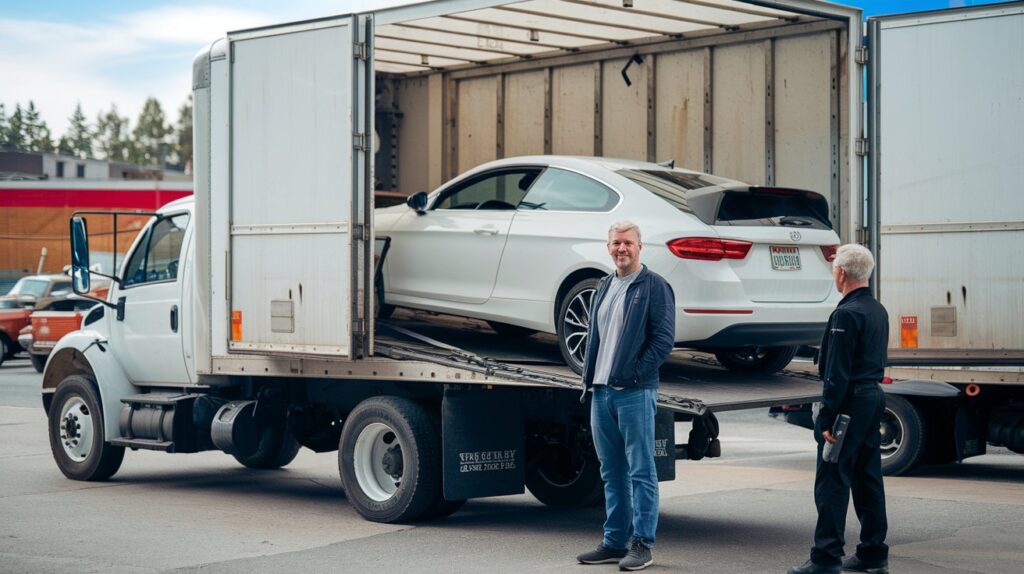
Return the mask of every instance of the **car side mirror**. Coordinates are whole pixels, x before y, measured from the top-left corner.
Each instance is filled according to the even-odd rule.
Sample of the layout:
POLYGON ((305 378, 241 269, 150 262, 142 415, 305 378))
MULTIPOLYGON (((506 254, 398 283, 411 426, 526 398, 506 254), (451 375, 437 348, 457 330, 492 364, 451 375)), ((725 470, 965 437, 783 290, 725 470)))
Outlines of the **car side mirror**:
POLYGON ((409 207, 415 210, 420 215, 424 214, 428 203, 428 194, 422 191, 413 194, 407 198, 406 203, 409 207))
POLYGON ((73 290, 79 294, 89 293, 91 282, 89 264, 89 250, 87 229, 85 219, 81 217, 72 217, 71 222, 72 279, 73 290))

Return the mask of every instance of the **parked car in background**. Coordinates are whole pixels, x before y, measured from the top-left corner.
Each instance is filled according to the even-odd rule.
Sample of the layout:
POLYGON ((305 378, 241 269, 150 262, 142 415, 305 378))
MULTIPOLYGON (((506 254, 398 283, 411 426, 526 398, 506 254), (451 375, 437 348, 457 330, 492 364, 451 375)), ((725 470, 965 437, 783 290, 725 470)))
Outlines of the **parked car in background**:
POLYGON ((71 279, 67 274, 25 276, 20 279, 7 295, 0 296, 0 363, 23 350, 18 341, 19 333, 30 321, 29 317, 34 310, 43 306, 56 299, 67 297, 72 293, 71 279))
POLYGON ((606 248, 609 225, 620 220, 631 219, 642 228, 642 261, 669 281, 676 293, 676 346, 713 352, 724 366, 737 370, 773 372, 787 366, 799 346, 819 343, 830 311, 838 301, 829 266, 840 240, 830 224, 827 199, 812 191, 758 186, 659 164, 627 160, 555 156, 506 158, 479 166, 428 195, 424 191, 410 197, 406 205, 375 210, 376 235, 390 240, 383 268, 380 313, 386 317, 394 305, 484 319, 499 333, 526 335, 539 331, 556 334, 565 363, 581 372, 592 300, 600 277, 614 270, 606 248))
MULTIPOLYGON (((65 299, 51 301, 42 309, 35 310, 31 315, 29 324, 19 336, 19 343, 29 354, 33 366, 39 373, 43 372, 48 356, 59 340, 65 335, 81 328, 82 322, 88 311, 97 305, 96 301, 75 295, 72 295, 65 299)), ((100 292, 93 292, 93 296, 104 299, 107 289, 100 292)))

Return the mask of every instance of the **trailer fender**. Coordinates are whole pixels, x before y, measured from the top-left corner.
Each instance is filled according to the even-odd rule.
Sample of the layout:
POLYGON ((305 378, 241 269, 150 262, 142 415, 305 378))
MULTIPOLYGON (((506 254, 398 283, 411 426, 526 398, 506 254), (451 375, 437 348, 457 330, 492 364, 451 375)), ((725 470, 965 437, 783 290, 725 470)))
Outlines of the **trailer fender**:
POLYGON ((78 374, 87 376, 95 382, 103 411, 106 442, 121 437, 119 419, 122 404, 121 397, 140 393, 140 389, 129 381, 117 359, 116 354, 112 352, 105 336, 97 331, 86 330, 74 332, 62 338, 52 352, 44 373, 42 388, 42 397, 44 409, 48 411, 53 394, 60 383, 70 375, 78 374))
POLYGON ((907 380, 895 383, 882 385, 883 390, 887 393, 895 395, 937 398, 954 398, 959 396, 960 392, 957 388, 947 383, 939 381, 923 380, 907 380))

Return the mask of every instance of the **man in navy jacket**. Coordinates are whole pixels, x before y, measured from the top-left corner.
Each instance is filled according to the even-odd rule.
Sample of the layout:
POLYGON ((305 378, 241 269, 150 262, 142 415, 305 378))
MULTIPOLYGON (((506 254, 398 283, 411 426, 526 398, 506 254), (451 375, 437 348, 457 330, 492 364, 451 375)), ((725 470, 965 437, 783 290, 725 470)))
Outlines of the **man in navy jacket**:
POLYGON ((611 225, 608 248, 617 272, 603 278, 593 298, 583 375, 584 393, 592 388, 591 425, 605 487, 606 517, 603 540, 597 549, 578 555, 579 562, 587 564, 618 562, 621 570, 639 570, 651 565, 658 515, 658 487, 654 456, 654 423, 660 367, 673 349, 675 337, 675 296, 667 282, 639 262, 642 246, 639 227, 632 222, 624 221, 611 225))

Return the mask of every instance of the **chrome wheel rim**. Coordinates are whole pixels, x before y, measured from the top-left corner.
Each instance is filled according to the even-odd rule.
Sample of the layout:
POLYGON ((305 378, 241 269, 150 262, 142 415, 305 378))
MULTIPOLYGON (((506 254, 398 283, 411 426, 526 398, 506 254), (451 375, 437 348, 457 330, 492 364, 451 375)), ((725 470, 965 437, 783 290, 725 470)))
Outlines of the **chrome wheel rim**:
POLYGON ((388 425, 381 423, 371 423, 361 430, 356 440, 353 455, 354 473, 360 488, 365 495, 374 501, 383 502, 394 496, 400 486, 404 468, 404 457, 401 444, 396 433, 388 425))
POLYGON ((75 396, 64 403, 61 412, 59 426, 60 440, 65 453, 72 461, 80 463, 87 459, 91 451, 94 432, 94 427, 89 409, 82 398, 75 396))
POLYGON ((892 457, 901 449, 904 435, 904 428, 902 423, 898 417, 892 411, 887 408, 884 412, 880 425, 881 442, 880 446, 881 454, 881 458, 886 459, 892 457))
POLYGON ((563 344, 572 360, 579 365, 583 365, 587 347, 587 334, 591 317, 593 299, 596 289, 591 288, 582 290, 574 296, 566 307, 566 311, 562 319, 563 344))

